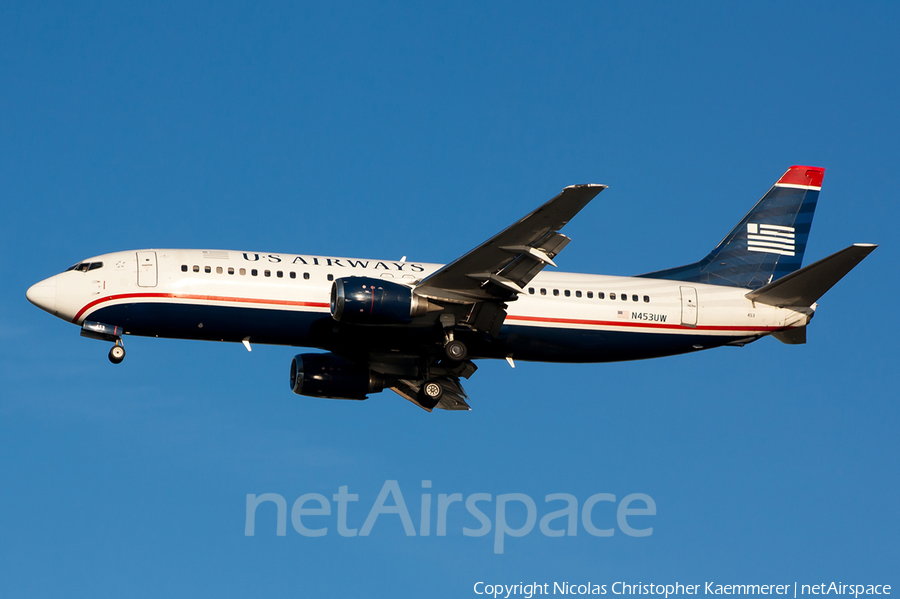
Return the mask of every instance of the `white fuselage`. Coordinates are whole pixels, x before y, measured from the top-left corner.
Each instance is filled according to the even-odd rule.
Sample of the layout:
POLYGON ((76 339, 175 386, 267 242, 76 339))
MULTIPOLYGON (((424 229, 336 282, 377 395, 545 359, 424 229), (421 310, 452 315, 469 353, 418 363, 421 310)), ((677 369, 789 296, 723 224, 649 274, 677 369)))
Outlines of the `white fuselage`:
MULTIPOLYGON (((125 334, 182 338, 267 343, 328 348, 326 325, 331 317, 329 301, 334 278, 364 275, 413 286, 442 266, 437 264, 285 254, 212 250, 152 249, 105 254, 83 261, 82 266, 48 278, 28 290, 29 299, 48 312, 79 325, 94 321, 122 327, 125 334)), ((747 289, 638 277, 624 277, 544 271, 536 276, 514 302, 508 302, 508 313, 496 348, 479 353, 478 357, 514 357, 518 359, 581 362, 640 358, 672 354, 728 344, 742 344, 777 331, 807 325, 813 310, 805 308, 778 308, 752 302, 745 297, 747 289)))

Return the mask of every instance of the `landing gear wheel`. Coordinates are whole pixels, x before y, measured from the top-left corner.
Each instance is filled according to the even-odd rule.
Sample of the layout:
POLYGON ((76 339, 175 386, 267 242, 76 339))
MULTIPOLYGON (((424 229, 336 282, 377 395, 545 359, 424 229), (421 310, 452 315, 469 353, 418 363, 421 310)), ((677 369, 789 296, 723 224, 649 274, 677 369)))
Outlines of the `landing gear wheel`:
POLYGON ((445 354, 450 360, 457 361, 463 361, 466 359, 468 352, 465 344, 458 340, 451 340, 444 347, 445 354))
POLYGON ((443 394, 443 387, 438 381, 432 380, 427 380, 422 386, 420 390, 420 396, 423 403, 433 408, 440 400, 443 394))
POLYGON ((120 345, 116 345, 111 348, 108 356, 110 361, 114 364, 118 364, 122 362, 125 356, 125 352, 124 348, 120 345))

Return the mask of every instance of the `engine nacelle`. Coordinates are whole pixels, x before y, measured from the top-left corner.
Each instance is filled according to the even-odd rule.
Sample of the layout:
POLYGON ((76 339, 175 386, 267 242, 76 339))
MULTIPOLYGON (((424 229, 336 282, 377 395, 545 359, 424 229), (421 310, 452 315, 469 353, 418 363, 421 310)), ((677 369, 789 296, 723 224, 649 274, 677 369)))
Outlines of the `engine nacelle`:
POLYGON ((330 308, 335 321, 360 324, 405 324, 411 322, 413 318, 426 314, 430 306, 427 300, 416 295, 410 287, 381 279, 368 277, 346 277, 335 280, 332 286, 330 308))
POLYGON ((347 399, 362 400, 367 399, 367 394, 381 392, 385 386, 383 378, 366 366, 360 366, 329 353, 323 354, 299 354, 292 359, 290 374, 290 383, 293 392, 299 395, 338 399, 347 399))

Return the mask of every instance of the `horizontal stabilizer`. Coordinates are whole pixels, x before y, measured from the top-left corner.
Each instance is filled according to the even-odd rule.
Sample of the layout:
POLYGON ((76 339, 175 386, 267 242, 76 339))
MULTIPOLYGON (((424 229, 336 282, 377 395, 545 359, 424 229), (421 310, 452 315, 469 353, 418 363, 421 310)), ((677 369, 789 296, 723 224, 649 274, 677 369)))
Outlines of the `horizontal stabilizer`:
POLYGON ((753 301, 778 307, 791 306, 811 306, 833 286, 878 246, 874 244, 855 244, 851 246, 746 294, 747 298, 753 301))

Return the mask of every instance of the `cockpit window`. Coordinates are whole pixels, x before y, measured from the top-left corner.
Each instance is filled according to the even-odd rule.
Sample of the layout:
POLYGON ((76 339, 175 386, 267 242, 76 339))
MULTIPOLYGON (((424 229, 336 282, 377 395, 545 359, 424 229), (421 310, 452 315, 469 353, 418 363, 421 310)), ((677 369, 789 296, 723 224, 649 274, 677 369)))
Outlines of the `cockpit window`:
POLYGON ((91 263, 85 262, 81 262, 83 263, 76 264, 66 269, 66 272, 74 270, 81 272, 86 272, 97 269, 102 268, 104 262, 95 262, 91 263))

